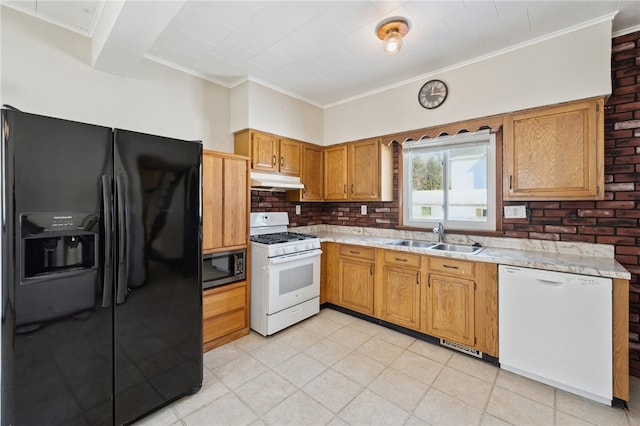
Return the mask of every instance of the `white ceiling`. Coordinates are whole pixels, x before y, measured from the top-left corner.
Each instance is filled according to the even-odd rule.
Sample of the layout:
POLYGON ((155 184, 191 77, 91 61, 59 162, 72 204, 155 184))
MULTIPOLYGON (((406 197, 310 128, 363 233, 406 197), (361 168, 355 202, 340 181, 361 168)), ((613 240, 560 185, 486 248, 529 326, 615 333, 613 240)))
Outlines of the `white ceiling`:
POLYGON ((640 30, 640 1, 482 1, 464 0, 436 1, 221 1, 186 0, 167 2, 127 0, 125 4, 100 1, 21 1, 1 0, 6 5, 91 37, 106 24, 109 29, 103 62, 111 62, 110 72, 126 74, 128 69, 112 69, 132 61, 120 60, 127 56, 138 61, 140 56, 153 60, 230 87, 250 79, 320 106, 327 106, 408 81, 424 78, 440 70, 566 30, 618 12, 613 21, 613 34, 640 30), (401 15, 411 20, 411 30, 404 40, 404 46, 398 54, 391 56, 385 54, 374 32, 376 26, 382 19, 401 15))

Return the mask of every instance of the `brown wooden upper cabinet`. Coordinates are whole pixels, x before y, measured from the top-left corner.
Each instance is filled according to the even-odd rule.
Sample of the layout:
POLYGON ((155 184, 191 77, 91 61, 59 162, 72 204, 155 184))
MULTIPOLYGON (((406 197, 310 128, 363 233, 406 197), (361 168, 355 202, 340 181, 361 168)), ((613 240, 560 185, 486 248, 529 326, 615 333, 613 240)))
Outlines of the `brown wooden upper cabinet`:
POLYGON ((382 145, 380 138, 373 138, 350 143, 327 147, 324 152, 324 200, 384 201, 392 201, 393 157, 391 145, 382 145))
POLYGON ((300 176, 301 164, 301 147, 302 143, 298 141, 255 130, 248 129, 235 133, 235 153, 251 157, 251 168, 256 171, 269 172, 277 172, 285 174, 300 176))
POLYGON ((203 202, 202 211, 203 240, 202 245, 204 254, 223 250, 246 247, 249 218, 249 194, 248 167, 249 159, 245 157, 205 150, 203 154, 202 179, 202 196, 203 202))
POLYGON ((286 198, 289 201, 323 201, 323 148, 314 144, 302 143, 301 152, 302 150, 302 161, 300 174, 302 183, 304 184, 304 189, 287 191, 286 198))
POLYGON ((504 116, 504 200, 598 200, 604 198, 604 118, 603 98, 598 98, 514 113, 504 116))

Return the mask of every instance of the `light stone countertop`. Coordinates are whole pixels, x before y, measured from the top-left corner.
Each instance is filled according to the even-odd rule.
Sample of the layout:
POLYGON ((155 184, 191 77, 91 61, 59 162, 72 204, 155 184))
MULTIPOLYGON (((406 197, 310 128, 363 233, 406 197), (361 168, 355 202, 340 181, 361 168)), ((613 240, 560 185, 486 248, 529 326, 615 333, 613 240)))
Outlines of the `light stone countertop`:
POLYGON ((531 240, 508 238, 498 238, 445 234, 446 243, 471 245, 477 242, 485 248, 477 254, 469 254, 454 252, 445 252, 421 248, 394 245, 391 243, 404 239, 412 239, 437 243, 437 236, 423 232, 401 231, 371 228, 347 227, 323 225, 290 228, 292 231, 309 233, 318 236, 322 242, 332 242, 382 248, 445 257, 508 265, 611 278, 630 279, 631 275, 622 265, 615 260, 613 246, 596 244, 557 242, 542 240, 531 240))

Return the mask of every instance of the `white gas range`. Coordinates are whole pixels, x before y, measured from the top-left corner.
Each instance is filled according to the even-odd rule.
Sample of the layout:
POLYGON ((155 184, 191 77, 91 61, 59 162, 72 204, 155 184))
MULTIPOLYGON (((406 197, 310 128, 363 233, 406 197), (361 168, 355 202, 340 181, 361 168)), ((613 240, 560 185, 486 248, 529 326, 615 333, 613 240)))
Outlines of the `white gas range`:
POLYGON ((250 213, 251 255, 251 329, 265 336, 270 335, 311 316, 319 312, 320 278, 320 241, 316 236, 286 231, 289 221, 287 212, 276 212, 272 213, 250 213))

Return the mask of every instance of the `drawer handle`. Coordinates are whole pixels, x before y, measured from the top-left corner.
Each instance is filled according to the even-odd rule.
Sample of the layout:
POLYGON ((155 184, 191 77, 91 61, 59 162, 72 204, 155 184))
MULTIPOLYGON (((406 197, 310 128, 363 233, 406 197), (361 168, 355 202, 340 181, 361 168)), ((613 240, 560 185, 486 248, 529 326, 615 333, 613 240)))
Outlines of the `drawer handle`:
POLYGON ((272 164, 274 168, 276 165, 276 157, 274 154, 272 158, 272 164))
POLYGON ((350 253, 353 254, 361 254, 359 253, 361 252, 357 251, 350 250, 350 253))
POLYGON ((351 184, 351 192, 353 195, 354 191, 354 184, 351 184))
POLYGON ((347 192, 347 186, 348 185, 344 184, 343 192, 346 194, 347 192))
POLYGON ((284 157, 280 157, 280 167, 284 167, 284 157))
POLYGON ((453 266, 445 264, 442 266, 445 268, 453 269, 457 269, 455 270, 459 269, 459 266, 453 266))
POLYGON ((402 262, 406 262, 409 260, 402 258, 397 258, 396 256, 395 260, 398 261, 402 262))

